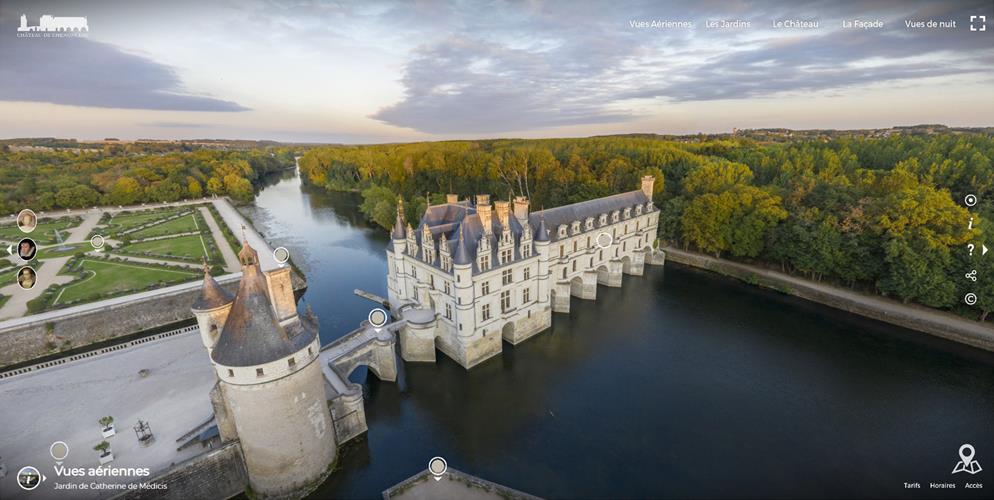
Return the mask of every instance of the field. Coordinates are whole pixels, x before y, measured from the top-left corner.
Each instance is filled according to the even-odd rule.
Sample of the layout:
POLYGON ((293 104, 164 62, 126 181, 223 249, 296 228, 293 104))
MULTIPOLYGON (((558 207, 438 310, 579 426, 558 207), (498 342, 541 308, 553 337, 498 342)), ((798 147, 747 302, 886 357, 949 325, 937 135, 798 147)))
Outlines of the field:
POLYGON ((128 234, 128 238, 132 240, 146 239, 160 236, 194 232, 199 231, 199 226, 193 214, 190 214, 159 224, 142 229, 128 234))
POLYGON ((52 305, 80 302, 87 302, 128 292, 137 292, 163 285, 182 282, 198 277, 197 273, 162 268, 129 263, 84 259, 78 270, 84 272, 87 277, 63 287, 52 301, 52 305))
POLYGON ((133 243, 120 249, 122 253, 153 258, 170 259, 175 259, 193 262, 200 262, 207 255, 206 244, 201 235, 197 234, 133 243))
POLYGON ((12 242, 16 242, 25 237, 32 238, 38 245, 48 245, 57 243, 54 230, 59 230, 63 239, 67 238, 68 234, 64 232, 69 229, 77 226, 81 223, 81 218, 73 216, 74 217, 64 217, 56 219, 44 219, 40 220, 35 230, 30 233, 24 233, 15 225, 8 225, 0 226, 0 240, 12 242))
POLYGON ((167 209, 154 209, 138 212, 129 212, 113 216, 106 224, 105 235, 115 237, 126 231, 131 230, 152 222, 167 218, 180 212, 180 209, 172 208, 167 209))

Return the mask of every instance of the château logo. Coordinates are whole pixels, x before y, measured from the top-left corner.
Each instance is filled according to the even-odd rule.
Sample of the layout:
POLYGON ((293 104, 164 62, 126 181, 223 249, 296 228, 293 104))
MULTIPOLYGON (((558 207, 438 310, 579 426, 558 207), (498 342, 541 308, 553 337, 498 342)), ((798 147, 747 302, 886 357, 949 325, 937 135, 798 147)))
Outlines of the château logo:
POLYGON ((84 37, 89 31, 88 22, 86 17, 66 17, 54 16, 46 14, 40 16, 38 25, 32 26, 28 26, 27 16, 22 14, 20 18, 20 24, 17 29, 18 33, 17 37, 26 37, 30 38, 37 37, 84 37))

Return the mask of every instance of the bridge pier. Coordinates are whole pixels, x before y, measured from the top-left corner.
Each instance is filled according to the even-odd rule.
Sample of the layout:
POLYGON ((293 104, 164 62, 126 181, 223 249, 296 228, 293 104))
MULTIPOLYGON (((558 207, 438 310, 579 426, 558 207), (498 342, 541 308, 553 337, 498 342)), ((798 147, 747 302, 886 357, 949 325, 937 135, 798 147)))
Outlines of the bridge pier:
POLYGON ((430 310, 420 309, 412 309, 401 313, 402 317, 407 320, 407 324, 401 328, 398 334, 401 347, 401 358, 408 362, 436 362, 435 342, 437 323, 434 313, 430 310))
POLYGON ((552 311, 558 313, 570 313, 570 288, 571 286, 569 282, 559 282, 553 284, 553 288, 551 291, 551 295, 552 311))
POLYGON ((644 274, 645 252, 637 250, 631 253, 624 261, 623 272, 632 276, 641 276, 644 274))
POLYGON ((597 270, 583 271, 579 276, 574 277, 570 282, 570 294, 576 297, 586 300, 596 300, 597 290, 597 270))
POLYGON ((610 260, 605 267, 603 266, 597 269, 597 280, 598 284, 610 287, 622 287, 622 269, 623 265, 620 260, 610 260))

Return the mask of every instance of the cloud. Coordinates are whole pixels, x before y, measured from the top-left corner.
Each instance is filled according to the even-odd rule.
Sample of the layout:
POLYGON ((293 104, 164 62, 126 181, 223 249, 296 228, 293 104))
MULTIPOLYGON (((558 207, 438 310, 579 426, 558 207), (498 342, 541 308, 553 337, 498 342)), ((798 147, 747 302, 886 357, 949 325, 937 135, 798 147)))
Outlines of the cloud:
MULTIPOLYGON (((983 2, 903 2, 880 0, 830 6, 820 2, 697 2, 680 8, 650 3, 542 3, 490 9, 485 17, 476 12, 461 16, 448 11, 440 21, 417 19, 427 24, 420 38, 432 40, 414 51, 403 69, 404 98, 375 112, 371 117, 389 124, 437 134, 492 133, 569 125, 632 121, 646 109, 637 99, 658 98, 670 103, 771 97, 786 92, 842 91, 851 87, 991 72, 982 62, 991 58, 990 39, 964 29, 911 31, 904 28, 903 19, 969 19, 968 14, 992 10, 983 2), (698 24, 694 30, 629 30, 628 19, 692 19, 698 24), (770 19, 820 19, 822 28, 808 32, 770 29, 770 19), (854 17, 885 20, 884 31, 839 30, 839 20, 854 17), (704 19, 750 19, 753 27, 742 31, 706 30, 702 25, 704 19), (439 32, 455 33, 441 39, 431 36, 434 24, 439 32)), ((410 21, 414 14, 396 9, 386 12, 387 19, 410 21)))
POLYGON ((156 121, 152 122, 137 123, 137 125, 145 127, 168 128, 206 128, 212 126, 204 123, 181 122, 169 121, 156 121))
POLYGON ((186 89, 173 68, 142 56, 127 53, 112 45, 83 38, 14 38, 14 26, 4 25, 0 44, 0 100, 43 102, 66 105, 115 108, 158 110, 236 112, 249 109, 232 101, 193 93, 186 89))

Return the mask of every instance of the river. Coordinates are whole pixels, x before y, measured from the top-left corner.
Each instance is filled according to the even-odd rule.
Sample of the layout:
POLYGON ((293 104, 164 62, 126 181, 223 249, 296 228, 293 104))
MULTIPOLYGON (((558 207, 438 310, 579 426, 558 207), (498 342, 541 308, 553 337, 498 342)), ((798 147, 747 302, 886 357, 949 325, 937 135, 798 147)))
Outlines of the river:
MULTIPOLYGON (((994 355, 835 310, 700 271, 669 264, 664 268, 647 266, 645 277, 625 277, 622 289, 599 287, 597 302, 573 299, 571 315, 554 314, 553 328, 517 346, 504 345, 503 354, 468 372, 439 353, 436 364, 402 363, 398 383, 380 382, 360 368, 351 378, 365 383, 368 437, 343 449, 338 469, 314 496, 381 498, 381 491, 424 469, 432 456, 441 455, 454 468, 543 497, 894 497, 985 496, 983 490, 963 490, 965 480, 994 483, 994 355), (984 471, 974 476, 951 475, 961 444, 972 443, 984 471), (929 482, 956 483, 956 492, 929 489, 929 482), (922 490, 905 490, 905 483, 921 482, 922 490)), ((373 305, 351 293, 357 287, 385 296, 387 231, 369 226, 358 212, 358 194, 329 192, 303 185, 297 176, 285 175, 262 189, 246 213, 269 240, 286 246, 310 283, 300 305, 310 304, 319 317, 324 343, 355 328, 373 305)))

